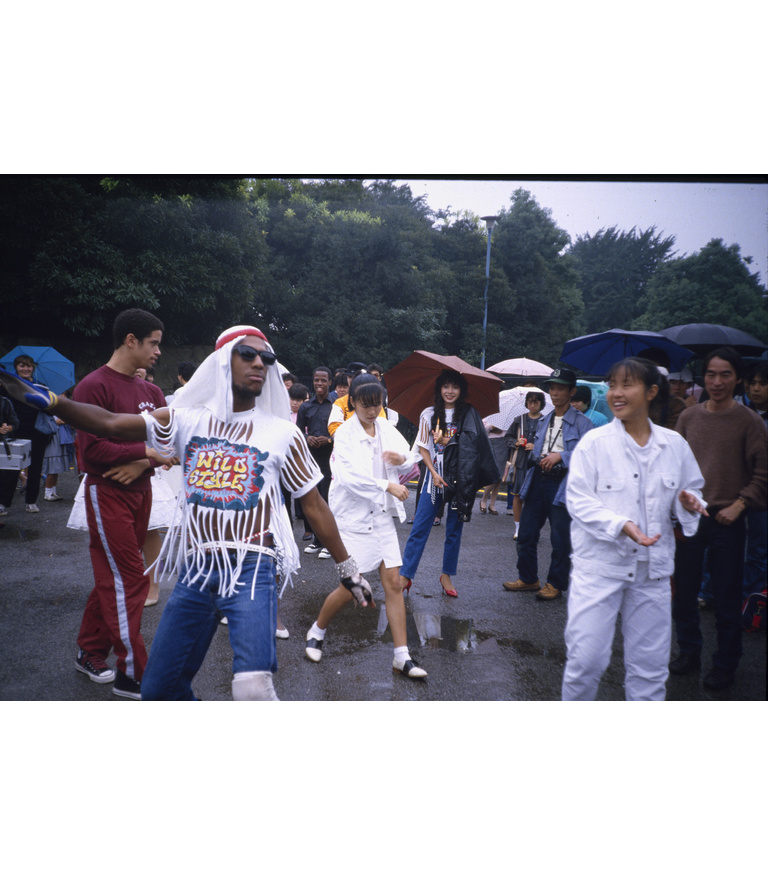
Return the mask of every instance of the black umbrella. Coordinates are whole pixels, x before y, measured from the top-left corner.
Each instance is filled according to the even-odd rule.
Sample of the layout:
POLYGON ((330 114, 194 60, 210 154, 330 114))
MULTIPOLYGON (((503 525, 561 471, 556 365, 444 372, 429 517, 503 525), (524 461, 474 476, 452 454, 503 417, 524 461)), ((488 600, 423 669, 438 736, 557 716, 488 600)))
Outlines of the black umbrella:
POLYGON ((758 356, 766 350, 766 345, 746 332, 726 326, 716 324, 697 323, 676 326, 661 330, 661 334, 678 344, 691 350, 699 356, 704 356, 709 352, 719 347, 729 346, 735 349, 739 354, 758 356))

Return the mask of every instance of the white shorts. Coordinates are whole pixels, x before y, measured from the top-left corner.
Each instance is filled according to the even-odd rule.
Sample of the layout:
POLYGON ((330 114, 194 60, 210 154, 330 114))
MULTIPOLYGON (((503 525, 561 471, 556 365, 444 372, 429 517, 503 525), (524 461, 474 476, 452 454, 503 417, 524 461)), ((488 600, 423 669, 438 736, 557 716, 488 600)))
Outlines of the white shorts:
POLYGON ((371 516, 373 528, 370 533, 359 533, 340 530, 341 538, 350 556, 354 558, 357 563, 359 571, 363 574, 377 570, 383 561, 386 568, 400 568, 402 561, 398 537, 393 518, 389 513, 383 512, 371 516))

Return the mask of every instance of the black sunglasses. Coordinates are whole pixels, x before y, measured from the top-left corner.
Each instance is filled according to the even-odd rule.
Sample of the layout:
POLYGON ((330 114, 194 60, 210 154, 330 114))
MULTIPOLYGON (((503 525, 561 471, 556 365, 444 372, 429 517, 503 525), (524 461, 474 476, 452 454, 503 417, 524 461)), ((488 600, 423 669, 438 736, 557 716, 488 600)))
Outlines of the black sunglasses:
POLYGON ((238 353, 241 359, 246 362, 253 362, 258 355, 265 366, 271 366, 276 362, 277 358, 276 354, 265 350, 258 350, 248 345, 241 344, 234 346, 233 351, 238 353))

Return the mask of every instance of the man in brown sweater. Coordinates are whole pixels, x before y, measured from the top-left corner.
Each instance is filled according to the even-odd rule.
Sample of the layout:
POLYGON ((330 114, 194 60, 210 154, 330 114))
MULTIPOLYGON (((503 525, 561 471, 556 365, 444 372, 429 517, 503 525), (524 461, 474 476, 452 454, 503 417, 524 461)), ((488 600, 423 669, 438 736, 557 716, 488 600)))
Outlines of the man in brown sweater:
POLYGON ((676 429, 689 443, 705 479, 703 495, 708 505, 708 517, 702 517, 696 536, 678 540, 675 565, 673 612, 680 654, 670 664, 671 674, 685 674, 700 669, 702 642, 697 599, 701 584, 705 551, 713 589, 717 631, 717 649, 713 656, 711 669, 704 679, 705 688, 722 689, 732 684, 741 655, 741 611, 746 509, 759 510, 766 508, 768 472, 765 428, 757 414, 735 400, 734 394, 744 375, 744 364, 732 348, 719 348, 704 359, 704 379, 709 398, 705 403, 688 408, 680 414, 676 429))

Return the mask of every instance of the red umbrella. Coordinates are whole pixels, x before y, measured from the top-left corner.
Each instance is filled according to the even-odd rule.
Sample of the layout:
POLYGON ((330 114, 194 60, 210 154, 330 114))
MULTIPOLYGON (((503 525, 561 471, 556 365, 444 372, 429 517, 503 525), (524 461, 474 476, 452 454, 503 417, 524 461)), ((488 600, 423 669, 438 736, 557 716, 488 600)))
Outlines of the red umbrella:
POLYGON ((426 351, 416 351, 384 374, 388 397, 388 406, 413 423, 418 424, 421 411, 434 404, 435 381, 443 370, 454 370, 463 375, 468 383, 467 401, 484 417, 499 412, 499 392, 504 386, 503 381, 494 375, 470 365, 458 357, 437 355, 426 351))

